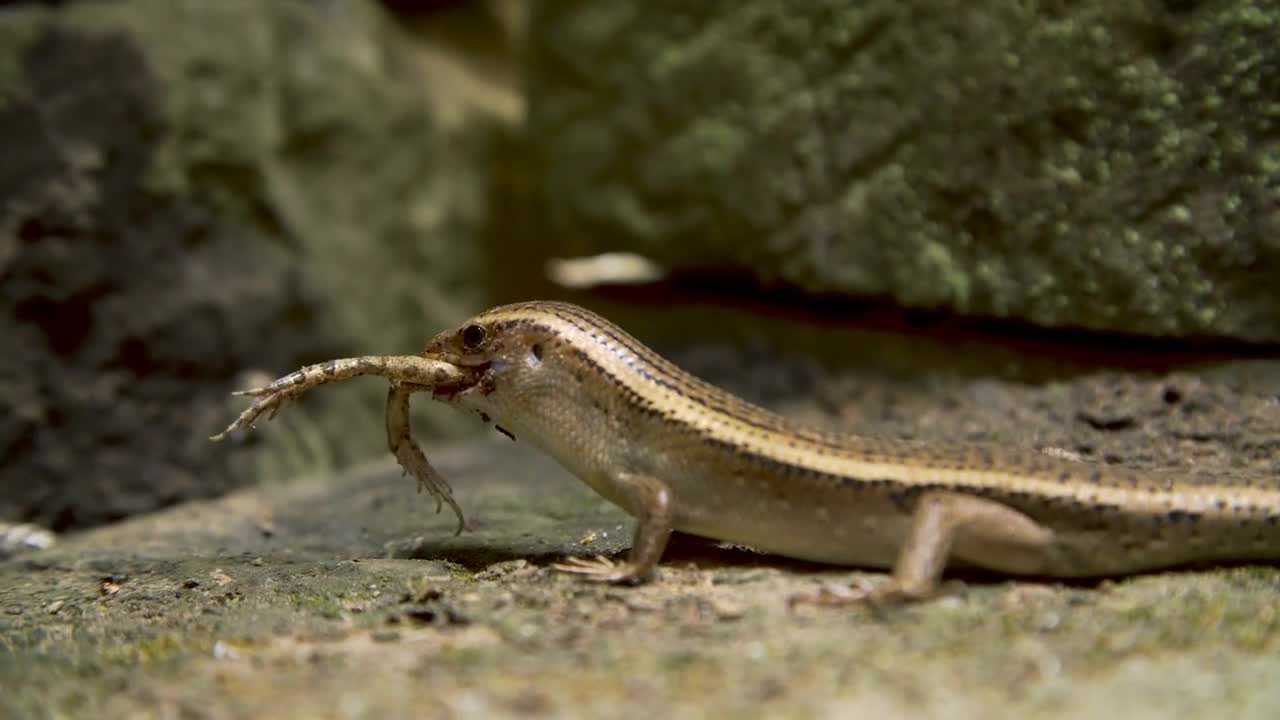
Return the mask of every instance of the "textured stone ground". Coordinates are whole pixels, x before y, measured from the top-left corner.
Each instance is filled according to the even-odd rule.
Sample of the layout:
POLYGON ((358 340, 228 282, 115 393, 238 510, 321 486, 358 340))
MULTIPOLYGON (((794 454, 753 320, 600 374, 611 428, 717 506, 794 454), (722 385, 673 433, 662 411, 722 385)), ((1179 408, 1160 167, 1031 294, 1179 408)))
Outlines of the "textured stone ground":
MULTIPOLYGON (((950 717, 1076 717, 1118 712, 1130 717, 1274 717, 1280 706, 1280 568, 1263 566, 1192 570, 1078 584, 1042 583, 973 576, 958 577, 942 599, 885 613, 788 607, 787 596, 819 583, 875 575, 793 562, 686 538, 674 543, 657 584, 633 589, 592 586, 549 571, 547 563, 566 553, 614 552, 628 544, 629 521, 536 452, 498 437, 433 449, 475 528, 454 538, 451 517, 437 514, 390 465, 380 464, 333 478, 303 478, 178 507, 66 538, 58 548, 0 563, 0 713, 15 716, 235 717, 596 716, 650 717, 657 708, 675 708, 677 718, 737 714, 783 716, 926 713, 950 717)), ((785 411, 873 433, 1053 446, 1132 466, 1176 466, 1198 475, 1279 475, 1280 413, 1271 371, 1242 391, 1184 374, 1158 378, 1100 374, 1038 387, 940 378, 925 382, 815 379, 823 404, 793 403, 785 411)))

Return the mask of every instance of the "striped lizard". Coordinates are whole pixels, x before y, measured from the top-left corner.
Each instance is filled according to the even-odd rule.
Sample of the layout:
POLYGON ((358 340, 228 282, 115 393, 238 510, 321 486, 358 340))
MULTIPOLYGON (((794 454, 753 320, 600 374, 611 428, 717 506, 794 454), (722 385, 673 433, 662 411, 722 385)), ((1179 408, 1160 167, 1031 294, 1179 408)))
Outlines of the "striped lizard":
POLYGON ((392 382, 388 405, 388 444, 408 473, 457 512, 460 531, 463 517, 448 488, 408 435, 408 396, 429 391, 435 399, 471 411, 543 449, 594 490, 638 520, 627 562, 573 558, 556 567, 601 581, 640 583, 652 575, 673 530, 746 545, 785 556, 833 564, 893 569, 890 578, 875 586, 822 594, 824 603, 916 600, 933 594, 947 565, 972 566, 1008 574, 1068 578, 1115 575, 1199 562, 1280 559, 1280 482, 1268 479, 1214 484, 1169 473, 1096 466, 1033 451, 977 445, 949 446, 839 434, 806 426, 746 402, 683 371, 604 318, 573 304, 535 301, 496 307, 432 338, 419 356, 352 358, 309 367, 249 393, 259 398, 227 431, 243 427, 309 387, 359 374, 381 375, 392 382))

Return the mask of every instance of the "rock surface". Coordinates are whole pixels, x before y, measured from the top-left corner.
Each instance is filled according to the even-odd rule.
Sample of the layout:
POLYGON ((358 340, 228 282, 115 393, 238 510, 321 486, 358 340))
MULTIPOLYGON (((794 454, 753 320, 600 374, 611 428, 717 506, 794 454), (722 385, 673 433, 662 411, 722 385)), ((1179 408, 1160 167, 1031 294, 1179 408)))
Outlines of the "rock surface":
MULTIPOLYGON (((614 553, 629 544, 630 521, 536 452, 496 436, 491 441, 431 448, 429 454, 453 486, 475 529, 453 538, 451 515, 431 515, 431 502, 385 464, 332 479, 276 484, 175 508, 65 538, 61 546, 0 564, 0 714, 15 716, 200 717, 651 716, 658 706, 685 715, 1036 717, 1275 717, 1280 708, 1279 568, 1262 566, 1190 570, 1072 585, 959 575, 939 600, 883 613, 788 606, 788 597, 827 582, 878 581, 881 575, 800 563, 680 537, 671 545, 657 583, 638 588, 603 587, 553 573, 546 565, 565 554, 614 553)), ((1059 448, 1094 460, 1140 467, 1176 467, 1196 476, 1275 478, 1280 419, 1274 389, 1247 392, 1181 374, 1140 380, 1098 374, 1037 389, 991 381, 817 382, 823 405, 789 404, 786 412, 867 433, 1059 448)))
POLYGON ((476 243, 485 218, 485 153, 512 115, 501 87, 480 93, 465 67, 414 41, 372 0, 307 3, 125 1, 0 9, 0 134, 6 143, 0 168, 0 338, 0 519, 31 521, 59 530, 101 523, 194 497, 215 495, 256 476, 266 478, 340 465, 382 447, 376 430, 352 433, 348 426, 376 428, 381 394, 334 394, 316 420, 300 414, 273 454, 255 457, 204 441, 233 414, 228 392, 253 371, 279 375, 307 362, 352 354, 413 352, 430 333, 482 305, 476 243))

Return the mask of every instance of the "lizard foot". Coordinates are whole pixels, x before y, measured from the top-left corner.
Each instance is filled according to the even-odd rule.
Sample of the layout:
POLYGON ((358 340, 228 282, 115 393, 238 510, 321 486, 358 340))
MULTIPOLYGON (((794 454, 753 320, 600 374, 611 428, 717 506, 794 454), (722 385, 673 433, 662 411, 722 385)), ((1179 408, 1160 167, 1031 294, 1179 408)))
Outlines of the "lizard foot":
POLYGON ((643 582, 644 576, 629 562, 616 562, 602 555, 598 555, 591 558, 584 558, 576 556, 567 557, 564 562, 552 564, 552 568, 560 572, 578 575, 590 581, 616 584, 633 585, 643 582))

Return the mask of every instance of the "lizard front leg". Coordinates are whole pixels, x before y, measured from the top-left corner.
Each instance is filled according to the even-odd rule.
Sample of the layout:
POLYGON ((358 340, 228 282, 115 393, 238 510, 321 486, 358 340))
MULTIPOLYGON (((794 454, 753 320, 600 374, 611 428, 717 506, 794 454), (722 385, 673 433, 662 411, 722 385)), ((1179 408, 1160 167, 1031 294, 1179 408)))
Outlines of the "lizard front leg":
POLYGON ((638 519, 627 563, 616 563, 601 556, 591 559, 572 557, 552 566, 559 571, 586 576, 590 580, 623 584, 639 584, 650 578, 666 547, 673 529, 673 501, 669 487, 662 481, 650 475, 623 472, 615 474, 614 485, 621 490, 626 509, 638 519))

